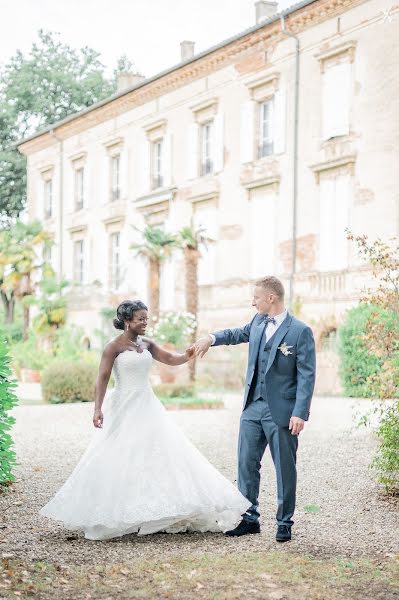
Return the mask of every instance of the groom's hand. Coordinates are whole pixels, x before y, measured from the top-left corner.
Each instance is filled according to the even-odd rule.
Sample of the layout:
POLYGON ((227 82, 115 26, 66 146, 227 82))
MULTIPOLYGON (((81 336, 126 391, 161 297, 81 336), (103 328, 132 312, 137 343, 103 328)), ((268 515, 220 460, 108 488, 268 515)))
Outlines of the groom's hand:
POLYGON ((212 344, 212 339, 210 335, 207 336, 202 338, 201 338, 195 342, 195 350, 196 356, 200 356, 201 359, 206 353, 209 349, 212 344))
POLYGON ((292 417, 290 418, 289 427, 292 435, 299 435, 300 432, 304 429, 305 421, 302 419, 298 417, 292 417))

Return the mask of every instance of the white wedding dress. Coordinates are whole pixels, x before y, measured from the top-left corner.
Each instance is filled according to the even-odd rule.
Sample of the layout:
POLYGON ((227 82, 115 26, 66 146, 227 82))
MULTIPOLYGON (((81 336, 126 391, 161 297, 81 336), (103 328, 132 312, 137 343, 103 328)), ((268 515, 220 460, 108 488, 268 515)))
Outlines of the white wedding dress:
POLYGON ((72 474, 53 498, 40 510, 40 514, 63 522, 67 529, 83 529, 87 539, 102 540, 137 532, 141 535, 164 531, 170 533, 189 531, 223 531, 233 527, 250 505, 233 484, 217 471, 176 426, 152 391, 149 381, 149 372, 153 358, 147 349, 141 353, 126 351, 118 355, 114 363, 115 387, 105 398, 103 407, 104 421, 103 428, 95 431, 92 440, 72 474))

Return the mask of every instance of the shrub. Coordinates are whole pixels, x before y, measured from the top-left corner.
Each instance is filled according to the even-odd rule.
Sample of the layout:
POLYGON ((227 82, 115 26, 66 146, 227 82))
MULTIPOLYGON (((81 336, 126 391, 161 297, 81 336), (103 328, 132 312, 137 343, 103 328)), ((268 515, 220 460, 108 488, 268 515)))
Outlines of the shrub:
POLYGON ((393 494, 399 494, 399 401, 395 403, 382 411, 382 416, 377 430, 377 434, 379 441, 379 449, 372 463, 372 467, 376 470, 379 482, 384 485, 386 492, 393 494))
POLYGON ((45 402, 56 403, 67 403, 92 401, 94 398, 95 385, 97 374, 97 367, 83 362, 68 362, 56 360, 44 370, 42 377, 42 386, 43 398, 45 402))
POLYGON ((12 358, 12 363, 14 368, 17 373, 23 368, 31 369, 40 371, 46 367, 53 358, 50 352, 44 350, 39 347, 37 338, 32 333, 27 340, 13 344, 10 350, 12 358))
POLYGON ((16 480, 13 474, 13 469, 16 463, 15 453, 13 449, 13 441, 9 432, 12 426, 15 421, 14 417, 10 416, 9 412, 17 403, 17 398, 14 392, 17 383, 12 379, 10 365, 11 360, 9 355, 7 343, 0 339, 0 490, 4 489, 9 483, 16 480))
POLYGON ((354 397, 369 397, 371 394, 368 378, 378 373, 381 367, 381 360, 370 351, 364 336, 366 335, 368 322, 379 309, 370 305, 362 304, 346 312, 346 317, 339 330, 339 336, 340 374, 342 386, 345 394, 354 397))

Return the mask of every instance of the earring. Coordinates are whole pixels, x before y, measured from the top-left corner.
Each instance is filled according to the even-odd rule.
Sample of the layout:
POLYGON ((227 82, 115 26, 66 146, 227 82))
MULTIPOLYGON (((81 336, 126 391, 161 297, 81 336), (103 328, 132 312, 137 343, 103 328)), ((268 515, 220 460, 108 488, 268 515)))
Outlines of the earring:
POLYGON ((129 329, 129 325, 130 324, 126 323, 126 333, 129 329))

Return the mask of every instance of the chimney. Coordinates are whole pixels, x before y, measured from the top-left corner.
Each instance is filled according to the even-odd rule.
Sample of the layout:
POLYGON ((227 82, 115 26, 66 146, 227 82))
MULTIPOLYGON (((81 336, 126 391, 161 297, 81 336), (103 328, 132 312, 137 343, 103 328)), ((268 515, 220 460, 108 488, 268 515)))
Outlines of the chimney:
POLYGON ((181 61, 184 62, 194 57, 194 52, 195 42, 185 40, 187 41, 183 41, 180 43, 181 51, 181 61))
POLYGON ((256 20, 256 24, 260 24, 264 20, 269 18, 276 14, 278 10, 278 2, 274 1, 264 0, 259 0, 255 2, 256 20))
POLYGON ((121 72, 117 74, 117 92, 121 92, 130 88, 144 80, 145 78, 144 76, 138 73, 126 72, 121 72))

